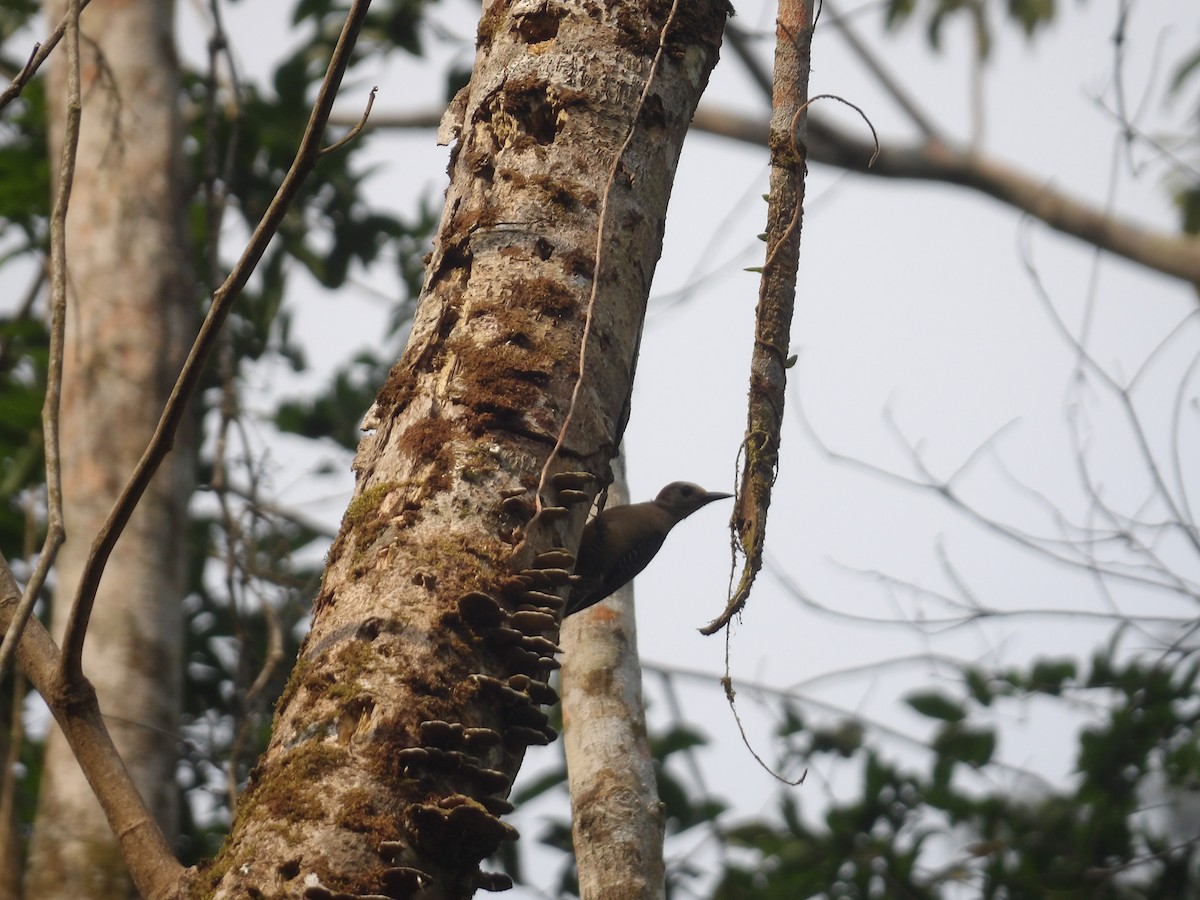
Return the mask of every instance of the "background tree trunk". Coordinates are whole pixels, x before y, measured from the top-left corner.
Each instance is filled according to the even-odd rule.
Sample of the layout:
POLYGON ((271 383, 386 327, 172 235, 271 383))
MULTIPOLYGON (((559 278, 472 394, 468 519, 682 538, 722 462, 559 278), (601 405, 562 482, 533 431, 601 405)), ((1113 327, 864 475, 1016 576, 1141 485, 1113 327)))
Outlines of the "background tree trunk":
POLYGON ((514 832, 498 818, 511 808, 505 798, 528 745, 553 739, 540 706, 556 699, 545 682, 554 654, 561 589, 574 557, 553 547, 575 548, 590 500, 618 444, 674 170, 691 115, 716 58, 726 11, 724 3, 618 3, 598 21, 573 5, 498 3, 488 6, 479 27, 477 63, 462 102, 446 204, 409 345, 376 399, 356 461, 357 483, 314 606, 313 625, 280 703, 270 746, 251 778, 229 841, 211 871, 218 897, 293 895, 301 889, 383 894, 421 883, 424 897, 464 897, 507 880, 480 874, 477 864, 514 832), (561 447, 550 457, 570 412, 561 447))
MULTIPOLYGON (((173 3, 154 0, 94 0, 82 16, 81 75, 84 106, 76 176, 67 227, 68 310, 61 426, 66 542, 58 560, 53 622, 60 635, 90 545, 151 434, 186 351, 196 308, 184 222, 185 178, 181 149, 180 82, 173 42, 173 3)), ((99 592, 83 660, 123 760, 166 834, 174 833, 178 796, 175 780, 181 686, 181 600, 185 571, 186 508, 194 480, 191 429, 186 430, 142 501, 111 558, 99 592)), ((116 841, 69 748, 56 730, 50 737, 27 879, 27 895, 41 898, 121 897, 133 894, 116 841)), ((51 158, 58 160, 63 136, 66 58, 61 52, 49 60, 51 158)), ((63 0, 47 0, 44 13, 54 23, 65 13, 63 0)))
MULTIPOLYGON (((609 601, 571 616, 563 626, 562 713, 572 812, 572 833, 581 899, 619 897, 631 900, 651 900, 665 896, 664 832, 666 819, 659 798, 646 721, 634 609, 634 587, 632 581, 613 594, 609 601)), ((608 507, 630 503, 622 457, 613 460, 614 480, 608 491, 608 507)))

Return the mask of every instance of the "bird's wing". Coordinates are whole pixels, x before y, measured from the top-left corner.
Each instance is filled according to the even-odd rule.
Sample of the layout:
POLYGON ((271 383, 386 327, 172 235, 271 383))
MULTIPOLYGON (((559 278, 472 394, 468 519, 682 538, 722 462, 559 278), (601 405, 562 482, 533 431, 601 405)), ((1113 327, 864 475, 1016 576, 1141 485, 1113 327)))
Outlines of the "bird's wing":
MULTIPOLYGON (((564 617, 587 608, 601 601, 629 582, 645 568, 663 544, 666 535, 662 533, 653 533, 636 540, 616 562, 604 572, 582 573, 585 580, 570 597, 564 611, 564 617)), ((604 539, 601 534, 597 538, 604 539)))

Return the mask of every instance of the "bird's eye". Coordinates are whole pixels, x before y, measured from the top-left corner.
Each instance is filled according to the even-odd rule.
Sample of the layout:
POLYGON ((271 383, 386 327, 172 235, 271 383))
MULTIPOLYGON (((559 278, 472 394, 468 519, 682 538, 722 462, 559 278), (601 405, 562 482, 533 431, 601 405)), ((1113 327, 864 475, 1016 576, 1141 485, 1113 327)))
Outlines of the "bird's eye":
POLYGON ((686 497, 691 495, 693 492, 692 486, 684 486, 681 490, 681 494, 686 497))

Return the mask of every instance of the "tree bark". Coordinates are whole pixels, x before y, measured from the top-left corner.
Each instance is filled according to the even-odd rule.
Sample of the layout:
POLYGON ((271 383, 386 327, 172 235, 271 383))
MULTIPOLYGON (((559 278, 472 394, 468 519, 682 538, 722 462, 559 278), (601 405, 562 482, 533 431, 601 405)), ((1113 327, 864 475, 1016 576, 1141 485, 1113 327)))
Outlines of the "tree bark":
MULTIPOLYGON (((570 617, 563 625, 564 660, 561 678, 564 734, 572 809, 572 830, 581 900, 616 897, 626 900, 652 900, 665 896, 664 813, 659 799, 645 716, 634 609, 634 589, 632 581, 605 601, 570 617)), ((630 502, 620 459, 606 502, 611 506, 630 502)))
MULTIPOLYGON (((82 84, 84 105, 74 190, 67 223, 68 313, 61 426, 66 542, 58 558, 54 626, 61 633, 88 549, 152 432, 187 348, 196 310, 186 233, 179 70, 173 47, 173 4, 154 0, 93 0, 82 18, 82 84)), ((194 480, 190 429, 186 429, 138 508, 107 567, 85 649, 84 668, 95 688, 118 750, 163 831, 170 837, 176 827, 178 792, 175 782, 182 670, 180 609, 185 573, 186 508, 194 480)), ((110 827, 62 735, 57 730, 50 735, 27 878, 27 896, 75 898, 135 896, 110 827)), ((66 57, 59 53, 49 61, 48 92, 52 159, 58 160, 62 137, 66 57)), ((47 0, 43 9, 51 22, 65 13, 64 0, 47 0)))
POLYGON ((687 125, 716 58, 727 6, 720 0, 685 3, 616 3, 604 8, 542 0, 497 1, 484 8, 472 81, 460 98, 450 188, 409 344, 371 408, 354 467, 358 481, 313 607, 313 625, 279 706, 271 743, 251 777, 229 840, 206 878, 216 897, 364 894, 403 896, 420 886, 425 898, 464 897, 507 880, 479 872, 479 861, 516 833, 499 819, 526 747, 554 739, 541 706, 556 699, 545 681, 553 665, 563 588, 587 509, 621 437, 650 281, 658 258, 672 178, 687 125))

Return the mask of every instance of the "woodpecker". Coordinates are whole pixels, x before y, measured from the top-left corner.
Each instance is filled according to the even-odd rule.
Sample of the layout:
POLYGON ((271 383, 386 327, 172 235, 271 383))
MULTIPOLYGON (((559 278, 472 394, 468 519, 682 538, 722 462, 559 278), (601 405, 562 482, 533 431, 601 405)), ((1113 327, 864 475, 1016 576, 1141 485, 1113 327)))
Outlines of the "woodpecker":
POLYGON ((574 572, 583 579, 573 589, 565 607, 564 617, 596 604, 629 582, 644 569, 660 549, 671 529, 690 514, 713 501, 731 497, 728 493, 708 492, 698 485, 687 482, 673 482, 662 489, 654 500, 606 509, 588 522, 584 529, 574 572))

